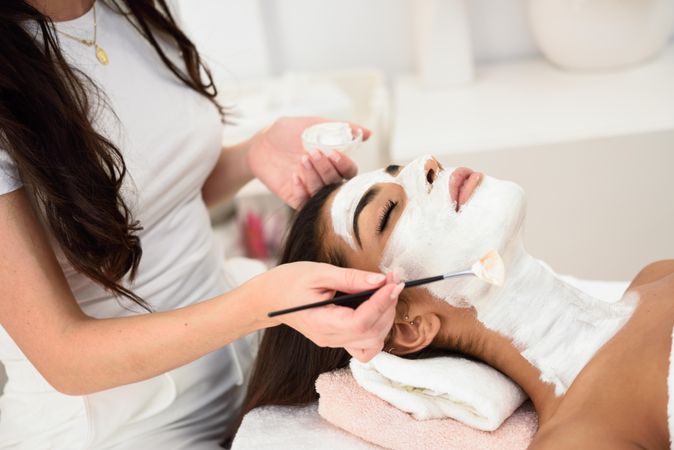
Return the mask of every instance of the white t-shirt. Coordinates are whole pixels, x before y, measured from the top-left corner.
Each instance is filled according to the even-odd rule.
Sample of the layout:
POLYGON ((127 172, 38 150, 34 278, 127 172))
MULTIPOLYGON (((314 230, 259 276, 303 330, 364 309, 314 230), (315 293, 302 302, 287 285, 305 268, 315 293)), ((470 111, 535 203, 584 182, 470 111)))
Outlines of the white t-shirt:
MULTIPOLYGON (((109 64, 105 67, 98 62, 93 49, 60 35, 62 49, 69 62, 89 75, 107 96, 107 101, 117 117, 104 105, 99 108, 95 121, 96 128, 120 147, 128 170, 124 195, 135 217, 143 227, 140 236, 143 254, 135 281, 124 283, 158 311, 174 309, 216 296, 229 289, 223 272, 224 256, 212 233, 207 209, 202 199, 201 190, 219 155, 221 144, 221 122, 214 105, 178 80, 161 61, 152 47, 127 20, 100 2, 96 5, 98 43, 109 55, 109 64)), ((8 380, 0 400, 0 448, 64 448, 194 449, 216 448, 240 399, 242 382, 250 361, 243 342, 227 346, 185 366, 149 380, 86 396, 66 396, 54 390, 37 371, 5 331, 0 326, 0 358, 7 372, 8 380)), ((96 318, 127 316, 144 312, 131 301, 118 301, 98 285, 74 270, 52 239, 52 245, 75 297, 84 312, 96 318)), ((19 188, 22 182, 9 155, 0 149, 0 195, 19 188)), ((89 39, 93 31, 93 9, 73 21, 56 23, 57 30, 89 39)))

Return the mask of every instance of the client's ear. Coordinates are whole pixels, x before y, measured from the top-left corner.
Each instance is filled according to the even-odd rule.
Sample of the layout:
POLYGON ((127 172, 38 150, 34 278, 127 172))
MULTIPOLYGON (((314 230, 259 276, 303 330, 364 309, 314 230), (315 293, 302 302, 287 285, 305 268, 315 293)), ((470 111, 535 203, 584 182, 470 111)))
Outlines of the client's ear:
POLYGON ((390 353, 400 355, 410 354, 421 350, 429 346, 433 341, 437 335, 441 327, 441 322, 439 316, 432 312, 426 312, 414 317, 405 316, 404 318, 397 319, 393 326, 393 331, 389 346, 391 348, 390 353))

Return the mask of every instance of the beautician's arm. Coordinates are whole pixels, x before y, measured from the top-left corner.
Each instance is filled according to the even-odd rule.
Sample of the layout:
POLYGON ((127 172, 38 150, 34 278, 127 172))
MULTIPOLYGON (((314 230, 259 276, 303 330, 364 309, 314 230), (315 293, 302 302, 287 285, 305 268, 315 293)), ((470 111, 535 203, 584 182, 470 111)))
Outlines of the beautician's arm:
POLYGON ((250 148, 253 138, 230 147, 223 147, 215 166, 205 182, 202 191, 202 195, 207 206, 212 207, 223 201, 230 199, 248 182, 252 180, 254 176, 247 161, 247 154, 250 148))
POLYGON ((319 265, 315 263, 299 263, 280 266, 254 279, 235 290, 204 302, 172 311, 109 319, 94 319, 85 315, 76 303, 43 230, 31 208, 24 188, 0 196, 0 323, 43 376, 58 390, 66 394, 81 395, 146 379, 185 364, 254 330, 277 324, 264 316, 266 311, 312 300, 328 287, 332 289, 362 290, 383 285, 370 300, 354 311, 344 308, 334 319, 325 311, 313 310, 314 318, 309 325, 301 322, 309 317, 301 313, 290 315, 300 331, 330 346, 346 345, 352 342, 378 351, 393 320, 397 295, 391 295, 395 288, 393 283, 384 284, 384 280, 368 282, 369 273, 323 265, 331 270, 315 270, 319 265), (349 325, 344 327, 337 320, 349 325))

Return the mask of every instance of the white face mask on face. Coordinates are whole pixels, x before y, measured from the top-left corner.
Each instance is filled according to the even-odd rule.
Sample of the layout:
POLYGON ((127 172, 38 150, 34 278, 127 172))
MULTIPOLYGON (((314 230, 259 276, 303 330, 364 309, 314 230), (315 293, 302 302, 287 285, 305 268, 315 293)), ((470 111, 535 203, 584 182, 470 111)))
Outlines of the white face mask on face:
POLYGON ((458 278, 424 286, 435 297, 457 307, 476 307, 477 319, 490 329, 510 338, 523 357, 540 370, 541 381, 553 384, 557 395, 563 394, 597 350, 622 327, 635 308, 638 298, 627 296, 620 302, 610 304, 594 299, 563 282, 524 251, 520 237, 525 208, 524 193, 516 184, 485 177, 467 202, 457 211, 449 189, 449 180, 454 168, 441 169, 433 182, 428 182, 425 166, 430 157, 416 159, 393 177, 382 170, 361 175, 346 183, 336 194, 331 211, 335 232, 355 248, 351 223, 356 205, 369 188, 378 183, 395 183, 402 187, 407 197, 406 206, 388 240, 380 262, 383 271, 396 270, 405 281, 468 268, 489 250, 496 248, 505 260, 506 280, 503 287, 494 287, 474 277, 458 278))
MULTIPOLYGON (((408 198, 407 205, 389 239, 381 261, 381 269, 400 271, 404 279, 418 278, 467 269, 492 248, 503 254, 509 243, 518 233, 524 216, 524 192, 516 184, 485 177, 467 202, 456 212, 456 204, 451 197, 449 187, 450 178, 455 168, 440 170, 432 184, 427 181, 425 163, 431 157, 425 156, 414 161, 403 169, 397 178, 408 198)), ((435 296, 444 300, 454 306, 465 306, 473 300, 486 294, 491 286, 476 278, 462 278, 430 285, 426 288, 435 296)))
MULTIPOLYGON (((454 168, 439 170, 434 181, 430 184, 427 178, 426 162, 432 157, 424 156, 415 160, 402 169, 397 176, 392 177, 382 170, 361 175, 348 182, 338 191, 332 204, 331 215, 335 232, 354 248, 353 230, 350 225, 356 204, 368 189, 378 183, 395 183, 402 187, 407 197, 406 206, 389 238, 380 263, 380 269, 387 271, 394 270, 404 279, 414 279, 467 269, 491 248, 503 253, 509 243, 518 234, 524 215, 524 193, 516 184, 485 177, 466 204, 457 212, 449 190, 449 181, 454 168)), ((455 306, 467 306, 471 297, 482 296, 489 290, 489 285, 478 279, 463 278, 427 286, 431 293, 455 306)))
POLYGON ((331 218, 333 229, 337 235, 344 239, 352 248, 356 248, 353 226, 352 225, 356 207, 360 200, 370 188, 377 184, 395 182, 394 178, 382 169, 359 175, 351 179, 339 188, 332 203, 331 210, 331 218))

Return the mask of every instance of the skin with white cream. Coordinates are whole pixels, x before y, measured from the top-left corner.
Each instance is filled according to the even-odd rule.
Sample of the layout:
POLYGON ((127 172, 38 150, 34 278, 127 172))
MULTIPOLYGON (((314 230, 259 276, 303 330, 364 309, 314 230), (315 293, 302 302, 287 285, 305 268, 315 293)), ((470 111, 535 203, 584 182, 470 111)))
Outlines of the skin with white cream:
POLYGON ((637 304, 637 297, 628 295, 617 303, 609 304, 591 297, 559 280, 549 269, 526 252, 521 239, 526 201, 522 189, 514 183, 463 173, 465 169, 441 168, 429 155, 414 161, 394 175, 382 170, 361 175, 347 182, 336 194, 331 206, 330 215, 335 233, 354 249, 359 245, 353 225, 354 214, 362 197, 372 188, 381 184, 393 184, 404 190, 404 198, 395 207, 404 207, 385 245, 379 265, 382 270, 395 270, 405 279, 420 278, 468 268, 490 249, 495 249, 503 256, 507 273, 503 286, 494 286, 474 277, 448 280, 424 287, 436 298, 441 299, 453 306, 474 308, 478 320, 486 327, 510 339, 524 358, 539 371, 541 380, 552 385, 557 396, 564 394, 582 369, 595 354, 629 319, 637 304), (456 178, 462 180, 457 189, 456 178))
POLYGON ((341 186, 339 191, 333 201, 331 208, 331 213, 332 225, 335 233, 346 241, 352 247, 356 247, 355 238, 352 224, 354 215, 358 204, 360 200, 367 191, 374 186, 381 183, 397 183, 395 178, 382 170, 378 170, 356 176, 341 186))

